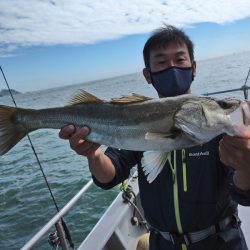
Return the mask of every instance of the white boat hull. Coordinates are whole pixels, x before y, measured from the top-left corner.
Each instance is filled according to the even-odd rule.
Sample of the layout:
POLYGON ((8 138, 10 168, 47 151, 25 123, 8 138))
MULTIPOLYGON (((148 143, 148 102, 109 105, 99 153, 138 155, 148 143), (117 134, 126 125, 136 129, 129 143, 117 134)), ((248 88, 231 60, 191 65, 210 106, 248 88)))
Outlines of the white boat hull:
MULTIPOLYGON (((147 232, 146 227, 142 225, 134 225, 131 221, 134 212, 134 208, 130 203, 125 203, 121 192, 112 203, 92 230, 77 250, 118 250, 134 250, 138 249, 137 247, 139 239, 147 232)), ((137 177, 133 177, 129 184, 132 188, 136 198, 136 204, 143 214, 142 210, 139 197, 139 193, 138 182, 137 177)), ((137 212, 136 216, 140 221, 141 219, 137 212)))

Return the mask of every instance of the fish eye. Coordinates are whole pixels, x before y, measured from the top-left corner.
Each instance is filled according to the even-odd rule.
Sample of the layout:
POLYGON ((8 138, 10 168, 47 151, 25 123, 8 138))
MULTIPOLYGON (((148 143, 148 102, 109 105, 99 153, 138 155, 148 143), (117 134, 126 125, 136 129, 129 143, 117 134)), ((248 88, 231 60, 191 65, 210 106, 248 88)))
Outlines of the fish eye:
POLYGON ((232 104, 229 102, 225 102, 227 101, 220 100, 219 102, 218 100, 218 105, 223 109, 228 109, 232 107, 232 104))

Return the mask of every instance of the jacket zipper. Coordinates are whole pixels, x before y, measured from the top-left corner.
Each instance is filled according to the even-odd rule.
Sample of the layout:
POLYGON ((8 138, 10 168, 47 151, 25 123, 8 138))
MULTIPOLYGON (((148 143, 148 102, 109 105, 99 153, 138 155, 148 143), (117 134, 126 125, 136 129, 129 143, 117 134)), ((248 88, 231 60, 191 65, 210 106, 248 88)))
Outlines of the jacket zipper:
POLYGON ((185 149, 182 149, 181 154, 182 152, 182 164, 183 180, 183 188, 184 192, 187 192, 187 181, 186 166, 186 153, 185 149))
MULTIPOLYGON (((183 231, 181 223, 180 214, 179 204, 178 193, 178 183, 177 172, 176 155, 176 151, 174 151, 174 162, 173 166, 172 164, 169 160, 171 171, 172 171, 173 179, 173 192, 174 206, 175 214, 177 229, 179 234, 183 234, 183 231)), ((182 250, 187 250, 187 248, 185 244, 181 244, 182 250)))

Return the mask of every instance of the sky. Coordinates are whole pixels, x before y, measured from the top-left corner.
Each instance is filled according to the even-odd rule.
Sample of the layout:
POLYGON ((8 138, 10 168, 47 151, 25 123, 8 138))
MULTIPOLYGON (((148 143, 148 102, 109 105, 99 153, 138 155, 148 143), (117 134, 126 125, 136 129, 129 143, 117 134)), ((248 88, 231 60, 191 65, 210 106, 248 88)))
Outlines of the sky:
MULTIPOLYGON (((195 48, 195 57, 197 61, 244 51, 250 51, 250 0, 211 0, 207 1, 195 0, 104 0, 0 0, 0 64, 11 88, 24 92, 50 88, 91 81, 138 72, 144 67, 142 54, 143 46, 153 30, 162 27, 164 23, 173 25, 184 30, 194 42, 195 48)), ((6 88, 3 78, 0 74, 0 89, 6 88)))

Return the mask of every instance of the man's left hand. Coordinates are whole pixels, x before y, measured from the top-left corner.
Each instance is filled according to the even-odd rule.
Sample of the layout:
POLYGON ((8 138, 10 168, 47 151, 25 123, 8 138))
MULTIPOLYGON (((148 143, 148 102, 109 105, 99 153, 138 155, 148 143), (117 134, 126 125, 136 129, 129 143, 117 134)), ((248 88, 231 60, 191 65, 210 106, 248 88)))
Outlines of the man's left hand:
POLYGON ((225 135, 221 141, 220 140, 219 148, 220 158, 221 160, 225 165, 233 167, 236 170, 234 176, 234 182, 237 187, 243 190, 250 190, 250 136, 249 134, 249 138, 242 138, 225 135))

